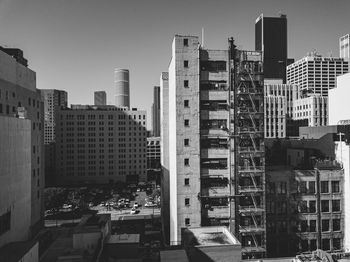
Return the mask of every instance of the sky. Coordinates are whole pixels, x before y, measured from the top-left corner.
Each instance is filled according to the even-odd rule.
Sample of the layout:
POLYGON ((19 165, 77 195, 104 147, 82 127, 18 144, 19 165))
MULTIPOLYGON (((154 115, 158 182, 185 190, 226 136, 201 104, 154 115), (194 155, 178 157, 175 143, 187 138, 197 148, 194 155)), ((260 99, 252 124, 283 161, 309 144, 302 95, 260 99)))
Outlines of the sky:
POLYGON ((0 45, 21 48, 29 62, 29 67, 37 73, 37 88, 67 90, 69 104, 93 104, 93 91, 105 90, 107 94, 107 102, 113 105, 115 92, 113 74, 115 68, 125 68, 130 70, 130 94, 131 106, 147 110, 149 129, 151 125, 151 107, 153 100, 153 86, 159 85, 160 72, 167 71, 171 55, 171 43, 175 34, 196 35, 200 36, 204 27, 204 47, 210 49, 218 49, 227 48, 227 38, 233 36, 238 46, 243 49, 254 50, 254 29, 255 19, 262 13, 266 16, 277 16, 282 13, 287 15, 288 25, 288 57, 301 59, 307 52, 315 50, 325 56, 331 54, 335 57, 339 56, 338 40, 340 36, 350 32, 350 0, 179 0, 5 0, 0 0, 0 45))

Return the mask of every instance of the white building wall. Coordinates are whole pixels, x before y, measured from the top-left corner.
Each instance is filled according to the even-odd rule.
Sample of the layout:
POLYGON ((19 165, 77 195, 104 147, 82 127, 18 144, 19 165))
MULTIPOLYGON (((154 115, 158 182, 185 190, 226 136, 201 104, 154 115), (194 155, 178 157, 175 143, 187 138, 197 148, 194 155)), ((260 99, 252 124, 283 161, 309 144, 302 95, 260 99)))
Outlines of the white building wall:
POLYGON ((341 120, 350 120, 350 106, 349 102, 350 94, 350 72, 341 76, 337 77, 337 88, 330 90, 329 95, 329 125, 335 125, 341 120))

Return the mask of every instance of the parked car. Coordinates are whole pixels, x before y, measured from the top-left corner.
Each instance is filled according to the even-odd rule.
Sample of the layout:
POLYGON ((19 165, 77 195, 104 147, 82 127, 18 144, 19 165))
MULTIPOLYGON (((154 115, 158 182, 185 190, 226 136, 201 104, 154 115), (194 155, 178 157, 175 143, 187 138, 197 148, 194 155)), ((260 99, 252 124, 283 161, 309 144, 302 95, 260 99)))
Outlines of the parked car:
POLYGON ((137 214, 141 211, 135 208, 132 208, 130 212, 130 214, 137 214))
POLYGON ((139 205, 136 201, 133 206, 133 208, 138 208, 139 206, 139 205))
POLYGON ((145 205, 145 207, 157 207, 157 204, 149 202, 148 201, 145 205))

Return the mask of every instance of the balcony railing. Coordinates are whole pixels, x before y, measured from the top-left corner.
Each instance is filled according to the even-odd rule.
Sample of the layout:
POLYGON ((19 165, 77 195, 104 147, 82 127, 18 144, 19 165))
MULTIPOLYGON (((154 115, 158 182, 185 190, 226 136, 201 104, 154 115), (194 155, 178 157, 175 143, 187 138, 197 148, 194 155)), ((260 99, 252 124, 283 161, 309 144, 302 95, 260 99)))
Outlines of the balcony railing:
POLYGON ((259 192, 263 191, 263 189, 262 185, 258 185, 256 186, 253 185, 249 186, 240 186, 238 187, 239 191, 239 192, 246 193, 259 192))
POLYGON ((212 187, 202 188, 201 193, 202 196, 205 197, 209 197, 214 196, 212 197, 221 196, 227 196, 231 193, 230 192, 228 185, 223 184, 221 187, 215 186, 217 187, 212 187))
POLYGON ((257 232, 261 232, 265 231, 265 228, 261 225, 256 225, 258 226, 253 225, 249 225, 247 226, 239 226, 239 229, 240 233, 246 233, 257 232))
POLYGON ((256 206, 254 205, 243 206, 239 205, 239 212, 243 213, 248 212, 264 212, 264 205, 261 204, 256 206))
POLYGON ((263 172, 264 170, 264 166, 238 166, 239 173, 240 172, 263 172))

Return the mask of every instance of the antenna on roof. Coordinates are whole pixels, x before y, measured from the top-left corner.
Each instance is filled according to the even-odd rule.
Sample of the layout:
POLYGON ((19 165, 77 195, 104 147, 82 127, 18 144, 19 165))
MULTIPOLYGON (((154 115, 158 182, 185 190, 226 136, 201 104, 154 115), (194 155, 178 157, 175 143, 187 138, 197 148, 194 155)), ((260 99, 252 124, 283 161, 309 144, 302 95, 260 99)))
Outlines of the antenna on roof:
POLYGON ((202 38, 201 43, 202 41, 202 46, 204 49, 204 27, 202 27, 202 38))

